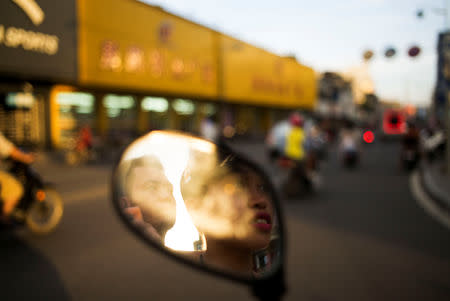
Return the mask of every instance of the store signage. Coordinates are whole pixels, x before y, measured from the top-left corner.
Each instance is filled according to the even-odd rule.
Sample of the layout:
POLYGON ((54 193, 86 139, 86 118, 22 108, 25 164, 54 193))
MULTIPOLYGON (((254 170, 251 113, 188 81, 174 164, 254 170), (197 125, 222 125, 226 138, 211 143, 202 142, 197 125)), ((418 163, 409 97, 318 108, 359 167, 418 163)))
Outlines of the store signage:
POLYGON ((33 0, 11 0, 20 7, 36 26, 40 25, 43 21, 45 17, 45 15, 43 11, 39 5, 33 0))
POLYGON ((0 73, 13 73, 28 78, 55 78, 76 79, 76 71, 77 67, 76 60, 77 56, 76 37, 76 5, 75 0, 56 1, 52 0, 2 0, 0 4, 0 10, 2 14, 0 21, 0 73))
POLYGON ((298 83, 288 82, 279 79, 283 77, 284 68, 282 60, 279 60, 275 62, 273 70, 273 77, 266 77, 259 75, 253 76, 251 84, 252 84, 252 90, 256 92, 268 93, 269 94, 282 96, 287 95, 293 94, 297 97, 303 96, 302 88, 298 83))
POLYGON ((163 43, 168 44, 171 38, 173 30, 173 26, 171 22, 170 21, 166 21, 161 23, 158 29, 158 33, 159 41, 163 43))
MULTIPOLYGON (((0 44, 13 48, 21 47, 25 50, 38 52, 53 55, 58 51, 58 46, 59 40, 57 36, 16 27, 12 26, 10 27, 6 27, 0 23, 0 44)), ((39 5, 33 0, 10 0, 18 5, 29 18, 35 26, 39 26, 45 19, 45 14, 39 5)))
MULTIPOLYGON (((13 26, 9 27, 0 24, 0 44, 13 48, 21 47, 28 51, 34 51, 50 55, 54 55, 58 50, 58 46, 59 40, 57 36, 16 27, 13 26)), ((33 0, 10 0, 18 5, 29 18, 35 26, 39 26, 45 19, 45 15, 40 6, 33 0)))
POLYGON ((214 77, 214 68, 212 64, 207 62, 201 62, 197 59, 187 59, 182 57, 176 56, 169 59, 168 53, 162 49, 152 49, 147 52, 141 47, 135 45, 127 48, 123 52, 118 42, 110 40, 106 40, 101 43, 101 48, 99 62, 99 66, 101 70, 107 71, 135 73, 149 73, 155 78, 161 78, 169 76, 176 80, 182 81, 194 76, 195 73, 200 73, 201 82, 212 84, 214 77))
POLYGON ((33 51, 47 54, 48 55, 54 55, 58 50, 59 38, 54 35, 50 35, 38 32, 25 30, 25 29, 13 27, 9 27, 5 28, 5 26, 0 24, 0 45, 2 44, 8 47, 15 48, 20 47, 27 51, 33 51))

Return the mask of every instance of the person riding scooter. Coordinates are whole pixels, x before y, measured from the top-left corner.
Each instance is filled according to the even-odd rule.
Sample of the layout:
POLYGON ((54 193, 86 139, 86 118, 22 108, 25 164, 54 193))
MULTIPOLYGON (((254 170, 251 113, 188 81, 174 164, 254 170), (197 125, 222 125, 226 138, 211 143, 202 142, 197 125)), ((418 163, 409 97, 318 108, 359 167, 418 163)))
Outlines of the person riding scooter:
POLYGON ((402 140, 401 155, 400 153, 401 158, 401 162, 403 166, 407 169, 411 169, 415 167, 420 158, 420 133, 414 121, 408 121, 408 127, 407 131, 402 140))
POLYGON ((306 136, 303 127, 304 121, 302 116, 297 113, 293 113, 289 119, 291 127, 286 135, 284 152, 286 157, 297 162, 303 161, 305 157, 305 153, 304 146, 306 136))
MULTIPOLYGON (((6 171, 0 170, 0 198, 4 205, 1 208, 0 217, 5 220, 9 217, 12 212, 23 194, 24 190, 22 184, 12 175, 6 171)), ((33 154, 25 153, 18 149, 14 144, 4 137, 0 131, 0 155, 1 159, 12 158, 12 159, 26 164, 30 164, 34 161, 35 157, 33 154)))
POLYGON ((351 167, 355 166, 359 159, 359 154, 358 135, 357 131, 355 130, 353 122, 347 121, 345 125, 340 134, 340 140, 339 149, 341 158, 343 165, 347 167, 351 167))
POLYGON ((308 155, 308 151, 305 147, 307 139, 306 134, 303 128, 303 117, 298 113, 293 113, 289 120, 291 127, 287 133, 285 140, 284 157, 282 160, 283 165, 289 167, 289 173, 286 180, 283 184, 282 192, 288 197, 297 196, 302 192, 311 191, 315 184, 319 184, 318 178, 315 171, 316 163, 315 165, 314 157, 308 155))

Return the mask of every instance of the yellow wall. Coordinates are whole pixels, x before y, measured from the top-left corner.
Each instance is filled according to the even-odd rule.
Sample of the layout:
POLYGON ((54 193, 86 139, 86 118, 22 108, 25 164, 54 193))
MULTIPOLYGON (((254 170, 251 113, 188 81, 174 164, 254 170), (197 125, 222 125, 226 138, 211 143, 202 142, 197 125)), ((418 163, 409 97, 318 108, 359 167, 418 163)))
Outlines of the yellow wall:
POLYGON ((284 58, 230 37, 222 35, 223 71, 223 95, 226 100, 245 103, 297 108, 299 107, 308 108, 314 107, 316 99, 316 80, 313 70, 297 63, 294 59, 284 58))
POLYGON ((60 147, 61 124, 59 114, 59 105, 57 101, 58 93, 63 92, 74 92, 76 88, 69 86, 57 85, 53 86, 50 92, 49 102, 50 112, 50 131, 51 143, 52 147, 60 147))
POLYGON ((87 86, 139 91, 150 94, 178 95, 184 97, 222 99, 229 102, 290 108, 313 108, 316 100, 316 79, 313 70, 298 63, 292 59, 281 57, 264 50, 165 12, 161 9, 133 0, 78 0, 79 28, 79 71, 80 83, 87 86), (141 56, 141 63, 133 64, 133 56, 138 63, 141 56))
POLYGON ((81 83, 90 86, 102 86, 172 94, 187 95, 210 98, 217 98, 217 57, 213 31, 167 13, 160 9, 132 0, 78 0, 79 26, 79 73, 81 83), (140 56, 141 62, 133 65, 133 56, 138 63, 140 56))

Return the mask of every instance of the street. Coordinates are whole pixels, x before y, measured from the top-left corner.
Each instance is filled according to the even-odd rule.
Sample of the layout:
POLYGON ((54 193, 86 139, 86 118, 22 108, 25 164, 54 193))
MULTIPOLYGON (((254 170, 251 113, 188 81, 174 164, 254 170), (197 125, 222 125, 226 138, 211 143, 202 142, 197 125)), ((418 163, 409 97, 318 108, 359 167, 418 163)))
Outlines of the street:
MULTIPOLYGON (((398 168, 398 144, 390 142, 367 145, 361 163, 355 170, 345 170, 339 164, 336 153, 332 151, 322 169, 323 187, 316 194, 301 200, 281 200, 284 212, 288 234, 287 251, 287 280, 288 290, 285 300, 448 300, 450 296, 450 231, 434 220, 417 204, 410 191, 408 174, 398 168)), ((54 233, 43 237, 36 236, 25 229, 0 232, 1 300, 28 300, 32 298, 42 300, 253 300, 248 288, 184 267, 148 247, 137 239, 122 225, 112 208, 109 189, 111 165, 90 165, 79 167, 67 167, 50 158, 43 158, 34 165, 45 179, 53 182, 65 201, 65 210, 62 223, 54 233)), ((236 149, 262 164, 275 183, 279 182, 281 171, 268 163, 263 144, 254 142, 235 143, 236 149)))

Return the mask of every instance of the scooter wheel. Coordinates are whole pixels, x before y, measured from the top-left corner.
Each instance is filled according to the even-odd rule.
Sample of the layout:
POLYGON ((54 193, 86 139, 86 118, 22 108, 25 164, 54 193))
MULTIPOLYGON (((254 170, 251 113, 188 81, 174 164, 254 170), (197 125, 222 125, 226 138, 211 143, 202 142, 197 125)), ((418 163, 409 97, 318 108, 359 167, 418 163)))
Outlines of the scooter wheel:
POLYGON ((44 189, 45 193, 45 199, 42 201, 36 201, 32 204, 27 212, 25 221, 27 226, 33 233, 40 234, 46 234, 51 232, 57 227, 60 222, 63 215, 63 203, 62 198, 58 192, 49 188, 44 189))

